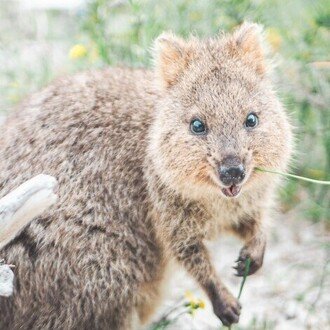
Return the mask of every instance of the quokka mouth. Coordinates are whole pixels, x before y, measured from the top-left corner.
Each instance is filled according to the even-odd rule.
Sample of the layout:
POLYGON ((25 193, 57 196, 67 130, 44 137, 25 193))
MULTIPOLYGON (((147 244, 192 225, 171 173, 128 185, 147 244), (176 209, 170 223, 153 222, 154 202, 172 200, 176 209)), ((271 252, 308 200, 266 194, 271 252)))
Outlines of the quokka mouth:
POLYGON ((231 186, 227 188, 223 188, 221 189, 224 195, 231 198, 234 197, 238 196, 241 190, 241 187, 236 185, 231 185, 231 186))

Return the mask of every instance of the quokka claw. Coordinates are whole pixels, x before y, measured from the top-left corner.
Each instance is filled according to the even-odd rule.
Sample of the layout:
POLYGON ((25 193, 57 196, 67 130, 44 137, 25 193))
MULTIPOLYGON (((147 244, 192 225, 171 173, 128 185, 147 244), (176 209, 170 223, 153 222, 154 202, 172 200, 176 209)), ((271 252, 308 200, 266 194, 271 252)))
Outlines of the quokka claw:
POLYGON ((263 261, 263 253, 262 253, 258 256, 252 256, 246 248, 243 248, 240 252, 240 254, 236 261, 237 265, 233 267, 237 272, 235 275, 239 277, 243 277, 245 273, 246 261, 249 257, 251 261, 249 271, 247 275, 251 275, 255 273, 262 265, 263 261))

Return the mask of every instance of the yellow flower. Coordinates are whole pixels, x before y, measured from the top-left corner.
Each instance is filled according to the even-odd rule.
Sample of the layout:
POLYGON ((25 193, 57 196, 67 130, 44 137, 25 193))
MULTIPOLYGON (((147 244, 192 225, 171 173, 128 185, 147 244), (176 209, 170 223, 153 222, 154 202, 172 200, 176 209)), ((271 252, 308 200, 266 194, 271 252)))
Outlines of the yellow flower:
POLYGON ((203 300, 199 300, 199 308, 204 309, 205 309, 205 302, 203 300))
POLYGON ((76 44, 70 49, 69 54, 69 58, 74 59, 85 57, 87 54, 87 50, 85 46, 81 44, 76 44))
POLYGON ((203 300, 199 299, 197 299, 191 291, 186 291, 185 293, 185 297, 188 301, 189 302, 185 305, 190 308, 190 314, 194 315, 195 310, 200 309, 204 309, 205 307, 205 303, 203 300))
POLYGON ((273 28, 269 28, 266 32, 267 39, 270 44, 272 47, 274 51, 278 50, 282 43, 282 39, 280 34, 277 29, 273 28))

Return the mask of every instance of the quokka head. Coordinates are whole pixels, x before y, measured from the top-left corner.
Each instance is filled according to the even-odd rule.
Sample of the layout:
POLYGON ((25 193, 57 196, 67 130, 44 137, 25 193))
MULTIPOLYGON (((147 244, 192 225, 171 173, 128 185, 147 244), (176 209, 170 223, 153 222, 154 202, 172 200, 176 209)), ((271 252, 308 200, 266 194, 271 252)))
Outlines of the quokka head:
POLYGON ((284 170, 290 157, 292 146, 292 137, 291 128, 286 114, 272 87, 268 61, 265 55, 261 26, 251 23, 245 23, 229 35, 222 35, 211 39, 201 40, 194 37, 184 40, 170 33, 162 34, 155 42, 155 69, 157 85, 160 90, 161 97, 158 103, 150 137, 150 149, 157 173, 162 182, 183 193, 213 191, 226 198, 236 197, 260 184, 268 185, 263 174, 256 173, 255 168, 259 167, 271 169, 284 170))

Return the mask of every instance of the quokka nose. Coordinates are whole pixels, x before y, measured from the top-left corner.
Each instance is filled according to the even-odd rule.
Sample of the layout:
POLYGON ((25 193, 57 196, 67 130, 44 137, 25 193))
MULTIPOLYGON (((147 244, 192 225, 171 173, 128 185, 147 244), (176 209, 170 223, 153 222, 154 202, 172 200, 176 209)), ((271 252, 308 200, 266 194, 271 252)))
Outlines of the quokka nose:
POLYGON ((232 156, 225 158, 220 166, 219 170, 220 180, 221 180, 223 184, 230 186, 232 185, 236 185, 242 182, 245 176, 245 170, 244 166, 237 157, 233 157, 232 156))

